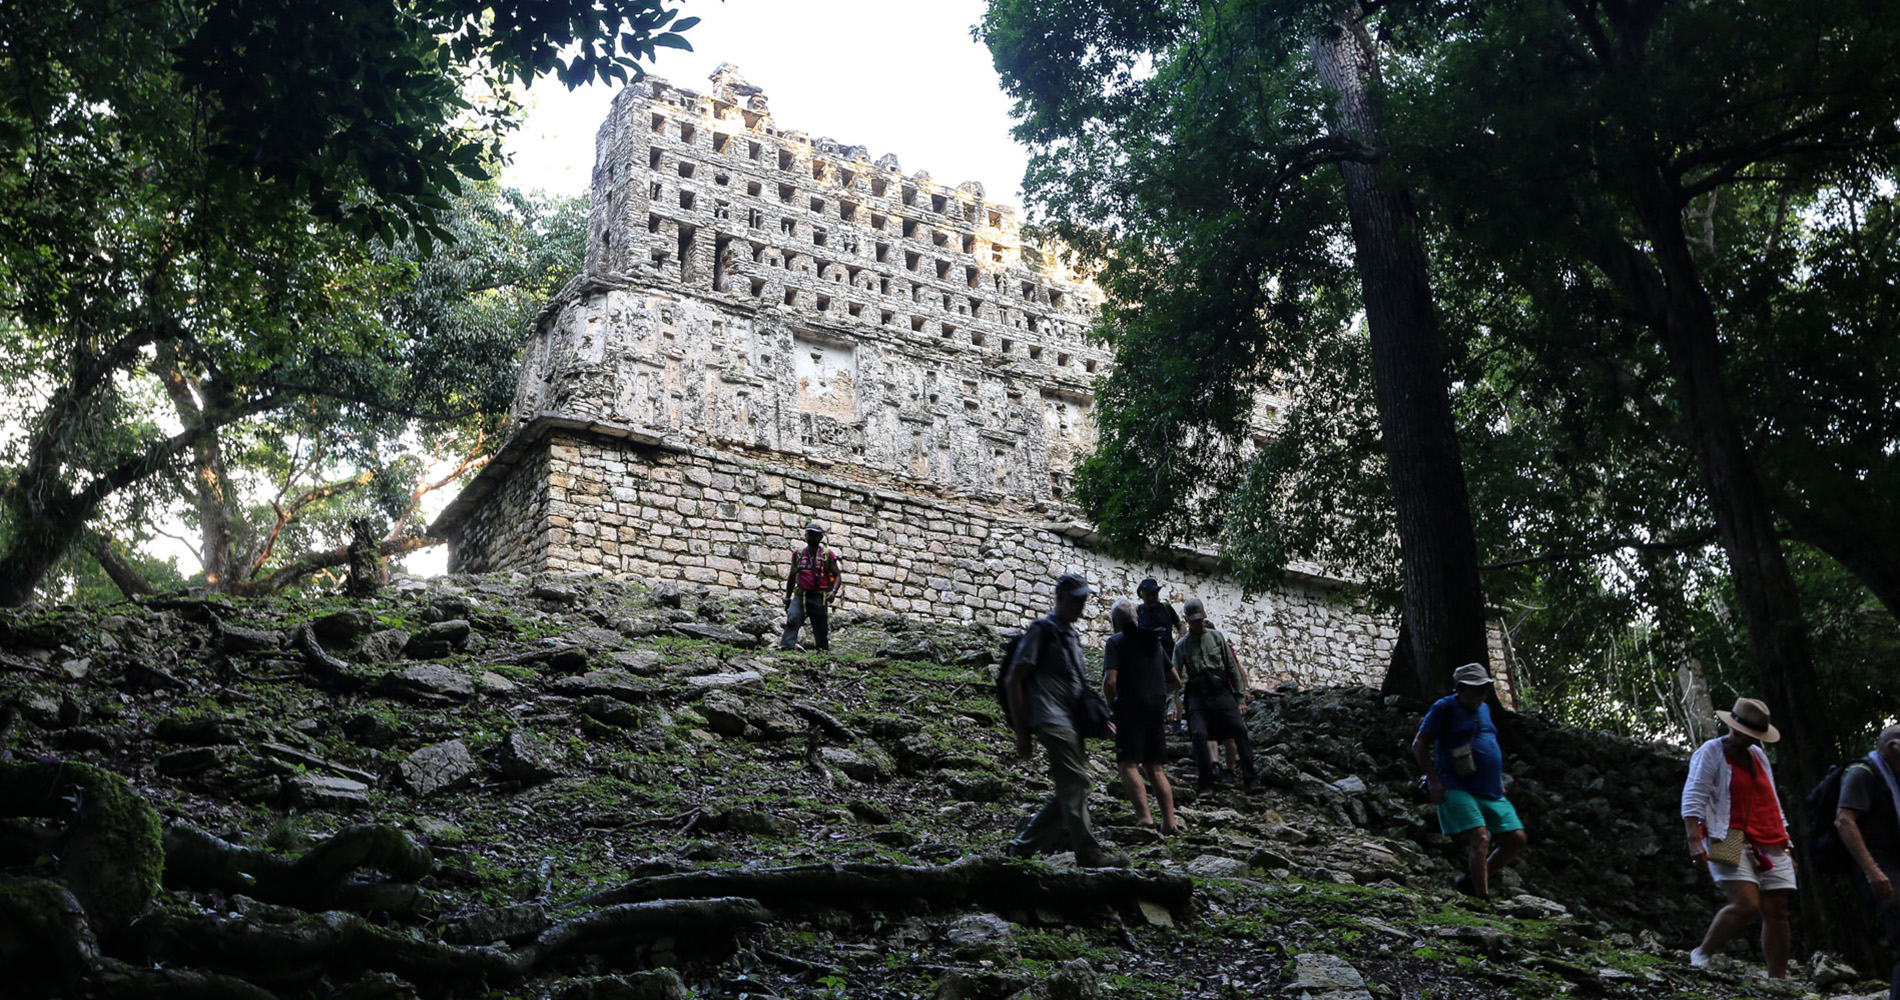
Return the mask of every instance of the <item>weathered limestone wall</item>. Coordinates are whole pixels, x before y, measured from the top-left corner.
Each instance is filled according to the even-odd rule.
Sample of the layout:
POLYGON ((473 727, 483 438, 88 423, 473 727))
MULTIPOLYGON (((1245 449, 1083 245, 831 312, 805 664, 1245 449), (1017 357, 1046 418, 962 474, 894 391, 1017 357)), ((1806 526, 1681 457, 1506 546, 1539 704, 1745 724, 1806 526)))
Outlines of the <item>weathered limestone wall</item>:
MULTIPOLYGON (((1132 564, 1091 550, 1050 524, 1010 517, 1006 511, 937 501, 713 451, 688 451, 580 435, 554 434, 546 440, 549 527, 544 568, 551 571, 620 574, 690 582, 727 595, 770 595, 782 592, 784 565, 809 518, 823 519, 844 561, 845 606, 1013 627, 1048 610, 1052 580, 1062 571, 1081 570, 1108 596, 1133 596, 1136 583, 1149 574, 1162 581, 1173 604, 1198 595, 1209 603, 1211 619, 1235 638, 1257 684, 1293 679, 1303 684, 1379 683, 1397 632, 1392 623, 1326 601, 1324 582, 1298 579, 1279 592, 1247 598, 1229 578, 1205 566, 1132 564)), ((1107 600, 1093 602, 1092 642, 1107 636, 1107 600)), ((458 549, 458 560, 479 561, 466 539, 458 549)))
POLYGON ((451 564, 455 571, 475 573, 504 572, 536 573, 546 568, 551 537, 548 512, 550 491, 559 487, 550 477, 550 458, 545 450, 526 450, 502 456, 507 468, 492 464, 479 485, 482 490, 494 490, 482 497, 482 502, 465 504, 466 514, 458 520, 451 564))

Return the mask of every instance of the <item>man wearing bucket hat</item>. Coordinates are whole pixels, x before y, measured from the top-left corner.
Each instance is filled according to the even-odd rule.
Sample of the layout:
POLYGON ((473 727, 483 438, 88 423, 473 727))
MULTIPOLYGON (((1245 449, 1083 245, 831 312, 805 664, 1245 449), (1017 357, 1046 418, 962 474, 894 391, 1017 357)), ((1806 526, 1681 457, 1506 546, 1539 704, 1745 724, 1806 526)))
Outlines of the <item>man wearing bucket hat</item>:
POLYGON ((1487 701, 1494 683, 1484 666, 1474 662, 1458 667, 1453 674, 1455 691, 1433 704, 1423 718, 1412 745, 1413 758, 1426 776, 1426 786, 1442 832, 1463 844, 1466 852, 1466 872, 1453 883, 1460 892, 1482 899, 1489 898, 1491 881, 1526 848, 1527 836, 1522 822, 1503 790, 1503 754, 1487 701))
POLYGON ((836 552, 823 546, 825 526, 814 520, 805 527, 806 546, 793 551, 786 584, 787 614, 779 649, 788 651, 797 649, 800 629, 808 619, 812 628, 815 649, 822 651, 829 649, 828 618, 830 607, 835 603, 841 588, 840 560, 836 552))
POLYGON ((1740 697, 1731 711, 1715 713, 1730 731, 1701 745, 1691 758, 1680 804, 1691 864, 1706 866, 1728 900, 1717 913, 1700 944, 1689 953, 1692 966, 1708 967, 1714 953, 1760 915, 1763 924, 1761 942, 1769 977, 1785 979, 1790 949, 1789 905, 1797 886, 1787 822, 1780 803, 1771 766, 1762 744, 1780 740, 1764 702, 1740 697))
POLYGON ((1155 631, 1165 639, 1164 648, 1171 657, 1173 643, 1183 630, 1182 620, 1170 603, 1159 600, 1161 586, 1155 578, 1149 577, 1141 581, 1136 590, 1140 601, 1135 610, 1138 627, 1155 631))

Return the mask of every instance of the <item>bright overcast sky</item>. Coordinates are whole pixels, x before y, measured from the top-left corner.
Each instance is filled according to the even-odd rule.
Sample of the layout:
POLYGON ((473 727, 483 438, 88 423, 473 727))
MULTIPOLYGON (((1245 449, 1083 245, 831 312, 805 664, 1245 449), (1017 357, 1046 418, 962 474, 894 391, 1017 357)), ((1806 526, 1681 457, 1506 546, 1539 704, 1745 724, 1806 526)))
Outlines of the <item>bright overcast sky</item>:
MULTIPOLYGON (((735 64, 747 81, 765 90, 777 126, 869 148, 872 158, 895 152, 907 174, 926 169, 941 184, 981 181, 992 197, 1017 204, 1027 154, 1008 136, 1010 102, 1000 89, 987 50, 969 35, 985 9, 982 0, 683 0, 680 13, 703 18, 685 34, 696 51, 661 50, 650 72, 678 86, 705 94, 708 77, 722 61, 735 64)), ((613 92, 599 85, 570 92, 550 77, 530 88, 531 114, 510 143, 513 162, 503 173, 504 184, 559 194, 584 194, 592 171, 595 133, 606 115, 613 92)))

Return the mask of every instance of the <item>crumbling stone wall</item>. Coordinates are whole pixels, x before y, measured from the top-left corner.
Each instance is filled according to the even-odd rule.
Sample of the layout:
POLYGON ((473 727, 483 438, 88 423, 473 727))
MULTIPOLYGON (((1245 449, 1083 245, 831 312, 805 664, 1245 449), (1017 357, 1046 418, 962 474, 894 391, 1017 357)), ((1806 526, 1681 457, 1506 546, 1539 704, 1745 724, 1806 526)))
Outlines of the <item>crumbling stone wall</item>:
MULTIPOLYGON (((1094 446, 1093 392, 1113 353, 1088 335, 1099 295, 1051 253, 1024 240, 1014 208, 990 201, 980 184, 939 185, 926 173, 903 174, 895 157, 777 127, 763 94, 723 66, 705 96, 650 78, 621 92, 597 138, 587 270, 545 309, 524 355, 514 408, 516 437, 436 523, 452 539, 451 568, 630 574, 690 582, 728 593, 777 592, 779 567, 809 516, 827 519, 846 558, 850 601, 885 610, 1011 626, 1046 610, 1048 581, 1062 570, 1083 570, 1111 594, 1129 594, 1146 574, 1167 582, 1172 601, 1202 595, 1263 680, 1378 683, 1396 636, 1395 620, 1325 600, 1336 583, 1301 575, 1276 592, 1249 598, 1218 570, 1215 554, 1177 550, 1152 567, 1126 563, 1097 551, 1068 498, 1075 466, 1094 446)), ((1265 439, 1282 399, 1262 397, 1248 447, 1265 439)))

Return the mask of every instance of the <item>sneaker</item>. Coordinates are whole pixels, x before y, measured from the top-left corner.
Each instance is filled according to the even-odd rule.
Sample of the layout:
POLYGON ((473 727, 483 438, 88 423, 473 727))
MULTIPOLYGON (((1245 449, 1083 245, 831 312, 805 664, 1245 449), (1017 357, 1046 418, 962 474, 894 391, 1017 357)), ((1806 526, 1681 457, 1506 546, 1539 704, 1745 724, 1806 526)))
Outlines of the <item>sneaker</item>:
POLYGON ((1087 855, 1077 854, 1076 863, 1077 867, 1094 868, 1125 868, 1129 866, 1129 858, 1125 855, 1108 852, 1097 852, 1087 855))
POLYGON ((1032 857, 1037 853, 1032 845, 1022 844, 1012 840, 1006 844, 1004 853, 1006 857, 1024 859, 1032 857))
POLYGON ((1692 967, 1699 969, 1705 969, 1710 966, 1713 956, 1703 952, 1699 946, 1689 952, 1689 962, 1692 967))
POLYGON ((1249 779, 1243 786, 1243 792, 1247 795, 1260 795, 1263 791, 1263 787, 1257 779, 1249 779))

